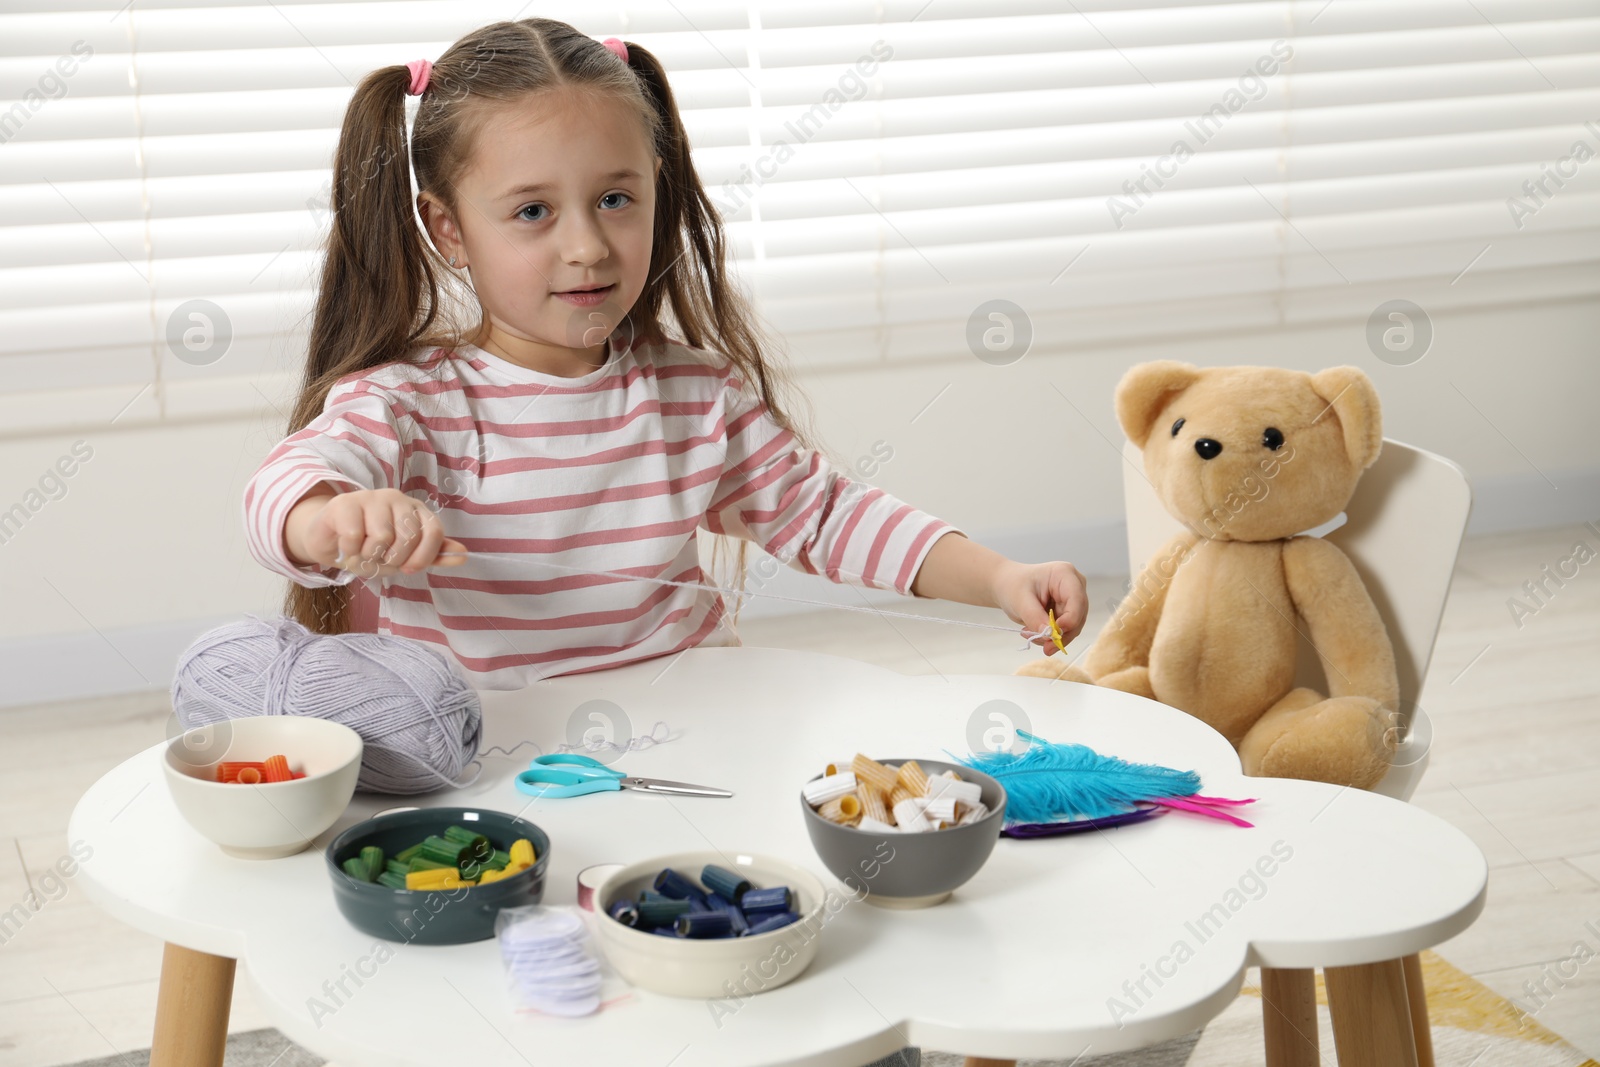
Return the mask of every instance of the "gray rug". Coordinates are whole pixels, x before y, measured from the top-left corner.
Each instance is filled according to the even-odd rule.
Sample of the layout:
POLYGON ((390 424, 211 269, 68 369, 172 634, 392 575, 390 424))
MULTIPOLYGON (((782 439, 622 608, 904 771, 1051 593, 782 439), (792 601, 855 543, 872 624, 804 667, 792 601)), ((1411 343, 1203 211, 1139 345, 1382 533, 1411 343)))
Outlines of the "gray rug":
MULTIPOLYGON (((296 1045, 274 1028, 230 1034, 225 1051, 224 1067, 321 1067, 326 1061, 296 1045)), ((1199 1036, 1198 1031, 1183 1038, 1136 1052, 1078 1060, 1075 1067, 1180 1067, 1187 1062, 1199 1036)), ((962 1067, 963 1057, 944 1053, 930 1052, 922 1055, 917 1049, 908 1048, 890 1057, 875 1062, 867 1067, 962 1067)), ((149 1067, 150 1049, 142 1049, 111 1057, 82 1061, 69 1067, 149 1067)), ((1070 1067, 1066 1061, 1023 1060, 1020 1067, 1070 1067)))

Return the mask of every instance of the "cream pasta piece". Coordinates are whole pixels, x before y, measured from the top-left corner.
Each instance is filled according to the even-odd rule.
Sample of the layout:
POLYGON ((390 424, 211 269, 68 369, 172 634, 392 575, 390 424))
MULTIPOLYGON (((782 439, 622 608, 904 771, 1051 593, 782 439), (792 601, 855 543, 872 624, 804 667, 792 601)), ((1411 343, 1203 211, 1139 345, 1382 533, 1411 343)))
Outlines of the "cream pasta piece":
POLYGON ((957 822, 958 826, 970 825, 982 819, 988 812, 986 805, 981 802, 969 806, 957 822))
POLYGON ((969 806, 977 803, 981 800, 982 788, 977 782, 961 781, 940 776, 929 778, 927 796, 934 798, 949 798, 969 806))
POLYGON ((857 783, 854 772, 846 771, 842 773, 829 775, 807 782, 803 787, 803 796, 807 803, 814 807, 821 805, 830 800, 855 792, 857 783))
POLYGON ((887 795, 896 785, 896 770, 871 759, 859 753, 852 759, 851 768, 858 782, 868 783, 887 795))
POLYGON ((909 760, 900 765, 897 772, 897 781, 907 789, 915 796, 924 796, 928 794, 928 788, 929 780, 923 768, 914 760, 909 760))
POLYGON ((952 823, 956 821, 956 799, 950 795, 933 798, 928 798, 923 813, 929 821, 944 823, 952 823))
POLYGON ((896 823, 903 832, 925 832, 934 830, 934 826, 925 817, 922 810, 921 798, 909 798, 895 805, 894 812, 896 823))
POLYGON ((842 824, 853 824, 861 817, 861 803, 853 792, 829 800, 817 809, 818 814, 829 821, 842 824))
POLYGON ((890 818, 889 811, 881 792, 867 783, 857 783, 856 796, 860 800, 863 820, 870 819, 885 823, 889 822, 890 818))
POLYGON ((875 818, 863 816, 855 828, 859 830, 878 833, 900 833, 900 828, 875 818))

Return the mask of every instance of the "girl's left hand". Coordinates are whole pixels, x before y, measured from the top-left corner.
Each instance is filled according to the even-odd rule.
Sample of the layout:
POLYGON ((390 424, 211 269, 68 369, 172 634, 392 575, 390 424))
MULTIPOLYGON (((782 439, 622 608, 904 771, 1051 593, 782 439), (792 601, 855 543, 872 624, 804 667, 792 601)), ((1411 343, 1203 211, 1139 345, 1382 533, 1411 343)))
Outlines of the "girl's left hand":
POLYGON ((996 604, 1014 621, 1037 633, 1043 631, 1042 636, 1033 639, 1033 643, 1043 646, 1046 655, 1054 655, 1058 650, 1049 633, 1048 609, 1052 608, 1064 644, 1074 639, 1082 630, 1087 614, 1086 580, 1071 563, 1060 561, 1033 565, 1014 563, 1000 569, 995 578, 994 591, 996 604))

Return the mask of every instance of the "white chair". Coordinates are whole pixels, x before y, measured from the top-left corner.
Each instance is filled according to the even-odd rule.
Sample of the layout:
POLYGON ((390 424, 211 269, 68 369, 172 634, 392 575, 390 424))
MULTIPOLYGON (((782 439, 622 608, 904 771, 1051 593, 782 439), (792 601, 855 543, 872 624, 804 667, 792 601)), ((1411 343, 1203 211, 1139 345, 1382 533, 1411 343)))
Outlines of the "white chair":
MULTIPOLYGON (((1411 797, 1428 762, 1432 725, 1417 700, 1426 676, 1458 552, 1471 508, 1471 489, 1463 469, 1443 457, 1385 437, 1379 458, 1362 476, 1344 514, 1345 522, 1323 535, 1345 552, 1362 578, 1394 645, 1404 732, 1390 771, 1373 790, 1403 801, 1411 797)), ((1318 1065, 1314 971, 1261 969, 1268 1067, 1318 1065)), ((1354 1036, 1341 1033, 1335 990, 1340 988, 1346 996, 1371 994, 1371 984, 1396 986, 1395 962, 1403 969, 1417 1059, 1394 1060, 1431 1067, 1433 1061, 1419 958, 1414 954, 1402 961, 1351 968, 1335 968, 1326 974, 1337 1047, 1344 1062, 1346 1045, 1354 1036)), ((1123 449, 1130 574, 1135 574, 1182 527, 1164 508, 1143 472, 1141 451, 1128 442, 1123 449)), ((1301 626, 1296 684, 1327 692, 1322 667, 1301 626)))

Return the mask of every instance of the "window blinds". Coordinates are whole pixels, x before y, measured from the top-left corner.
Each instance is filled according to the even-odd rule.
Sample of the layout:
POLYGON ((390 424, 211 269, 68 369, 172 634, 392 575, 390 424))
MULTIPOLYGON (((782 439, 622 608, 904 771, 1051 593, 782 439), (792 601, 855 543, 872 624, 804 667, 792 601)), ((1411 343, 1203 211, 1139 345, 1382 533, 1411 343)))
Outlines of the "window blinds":
POLYGON ((282 403, 303 359, 337 128, 354 85, 371 67, 437 55, 459 35, 488 21, 539 14, 647 45, 668 65, 703 179, 727 222, 738 276, 797 361, 815 371, 900 360, 971 360, 991 301, 1006 301, 1037 353, 1104 343, 1365 317, 1387 299, 1407 298, 1426 308, 1577 297, 1600 287, 1600 11, 1592 0, 1338 0, 1223 3, 989 0, 641 4, 390 2, 244 4, 173 0, 61 4, 13 0, 0 15, 0 351, 6 369, 0 431, 13 436, 75 425, 232 417, 282 403))

